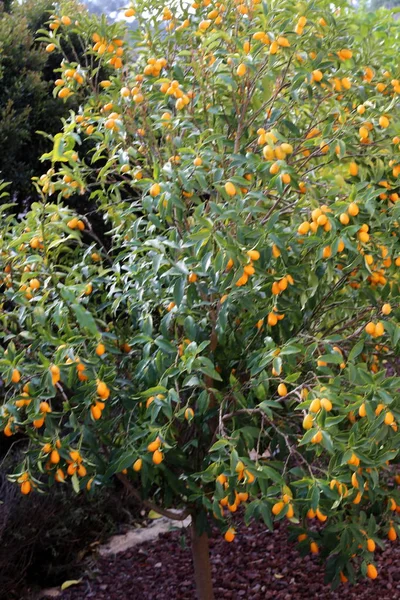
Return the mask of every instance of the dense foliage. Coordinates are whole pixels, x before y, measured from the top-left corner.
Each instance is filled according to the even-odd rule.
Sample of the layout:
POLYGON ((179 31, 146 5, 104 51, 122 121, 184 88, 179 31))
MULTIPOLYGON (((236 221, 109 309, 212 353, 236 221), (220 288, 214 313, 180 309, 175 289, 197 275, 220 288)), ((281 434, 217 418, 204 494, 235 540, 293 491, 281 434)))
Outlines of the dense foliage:
POLYGON ((180 506, 194 518, 199 533, 213 517, 230 542, 236 537, 229 518, 243 502, 246 520, 261 517, 270 528, 274 519, 289 518, 302 549, 328 558, 328 576, 336 583, 361 574, 376 578, 372 550, 386 538, 396 539, 399 496, 394 477, 399 448, 400 378, 396 374, 399 345, 399 269, 400 265, 398 179, 400 174, 398 24, 389 17, 359 16, 340 0, 333 13, 330 1, 302 2, 198 2, 187 8, 151 1, 135 5, 138 26, 128 48, 122 24, 96 26, 85 14, 76 22, 67 14, 53 14, 48 34, 40 34, 48 52, 56 51, 72 29, 85 51, 85 61, 62 60, 54 94, 68 104, 82 89, 91 91, 87 101, 71 114, 53 140, 54 149, 43 157, 50 169, 37 180, 38 200, 21 224, 8 217, 0 239, 4 287, 0 370, 7 383, 7 398, 1 410, 5 436, 24 431, 31 445, 15 479, 24 494, 71 482, 76 491, 104 484, 115 474, 158 511, 180 506), (91 225, 91 215, 75 214, 62 203, 76 192, 94 197, 111 235, 105 245, 91 225), (113 71, 106 80, 98 73, 104 64, 113 71))
MULTIPOLYGON (((25 208, 24 201, 33 195, 32 177, 40 171, 40 157, 48 146, 48 141, 42 133, 52 134, 59 130, 62 117, 67 117, 70 108, 78 108, 81 98, 77 95, 68 107, 59 102, 53 95, 54 83, 62 56, 83 58, 81 48, 76 44, 77 40, 72 33, 65 34, 62 46, 58 52, 51 54, 46 53, 37 39, 37 30, 44 26, 55 7, 56 3, 51 0, 23 0, 23 2, 0 3, 0 133, 3 143, 0 152, 0 178, 10 182, 10 192, 18 202, 18 209, 25 208)), ((63 1, 64 9, 77 17, 86 10, 78 1, 63 1)), ((98 23, 98 17, 92 17, 98 23)))

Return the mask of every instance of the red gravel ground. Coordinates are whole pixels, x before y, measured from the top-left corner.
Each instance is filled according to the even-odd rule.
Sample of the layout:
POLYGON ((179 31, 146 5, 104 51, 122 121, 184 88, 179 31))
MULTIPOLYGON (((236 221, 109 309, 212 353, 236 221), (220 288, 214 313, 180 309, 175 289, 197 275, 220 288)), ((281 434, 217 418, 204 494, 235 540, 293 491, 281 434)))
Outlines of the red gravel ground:
MULTIPOLYGON (((400 599, 400 555, 397 544, 387 544, 385 551, 376 551, 376 562, 380 575, 374 582, 366 579, 354 586, 342 585, 334 592, 323 583, 324 572, 317 557, 301 557, 293 544, 288 543, 284 525, 270 533, 261 523, 255 523, 247 528, 243 526, 239 528, 235 541, 229 544, 219 535, 210 539, 210 547, 216 600, 263 600, 267 599, 282 600, 307 600, 319 598, 337 600, 357 599, 364 600, 379 596, 379 600, 400 599)), ((119 554, 115 557, 100 558, 92 572, 88 573, 81 584, 64 591, 61 600, 195 600, 190 549, 182 532, 174 531, 162 535, 156 540, 119 554)))

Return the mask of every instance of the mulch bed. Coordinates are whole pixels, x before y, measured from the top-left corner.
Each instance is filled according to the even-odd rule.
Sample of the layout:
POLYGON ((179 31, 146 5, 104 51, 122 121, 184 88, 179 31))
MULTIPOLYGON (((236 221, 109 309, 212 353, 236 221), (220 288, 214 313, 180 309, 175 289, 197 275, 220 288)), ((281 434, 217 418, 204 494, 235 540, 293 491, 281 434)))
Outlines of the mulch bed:
MULTIPOLYGON (((366 579, 353 586, 346 584, 334 591, 324 584, 324 569, 316 556, 301 557, 294 544, 288 542, 285 524, 278 527, 271 533, 260 523, 253 523, 247 528, 243 525, 237 529, 238 533, 234 542, 229 544, 218 533, 210 539, 210 547, 215 594, 217 600, 238 600, 242 599, 261 600, 269 599, 280 600, 306 600, 320 598, 336 600, 352 599, 365 600, 379 595, 379 600, 393 600, 400 597, 400 554, 397 543, 388 545, 384 551, 377 550, 375 559, 379 570, 379 577, 374 582, 366 579)), ((156 540, 148 542, 112 557, 99 558, 92 572, 88 573, 80 585, 69 588, 61 596, 61 600, 195 600, 189 537, 185 538, 181 531, 173 531, 162 535, 156 540)))

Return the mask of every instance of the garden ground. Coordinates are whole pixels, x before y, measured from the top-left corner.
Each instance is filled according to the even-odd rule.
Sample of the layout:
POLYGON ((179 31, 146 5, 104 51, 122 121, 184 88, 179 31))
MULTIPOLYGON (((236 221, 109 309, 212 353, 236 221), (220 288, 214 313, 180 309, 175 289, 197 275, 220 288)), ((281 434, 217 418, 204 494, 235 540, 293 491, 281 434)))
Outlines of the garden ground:
MULTIPOLYGON (((276 526, 274 532, 269 532, 262 523, 253 523, 248 527, 238 524, 236 540, 229 545, 216 530, 211 538, 210 545, 215 595, 218 600, 248 598, 252 599, 297 600, 325 597, 334 600, 355 598, 362 600, 377 594, 383 600, 400 597, 400 555, 397 544, 386 544, 385 550, 376 550, 376 562, 380 577, 374 581, 364 579, 354 586, 345 584, 335 591, 324 583, 324 570, 316 556, 300 556, 295 544, 288 542, 286 524, 276 526)), ((195 595, 189 537, 182 529, 163 533, 156 539, 112 556, 103 556, 90 566, 80 585, 70 588, 60 595, 59 600, 152 600, 194 600, 195 595)))

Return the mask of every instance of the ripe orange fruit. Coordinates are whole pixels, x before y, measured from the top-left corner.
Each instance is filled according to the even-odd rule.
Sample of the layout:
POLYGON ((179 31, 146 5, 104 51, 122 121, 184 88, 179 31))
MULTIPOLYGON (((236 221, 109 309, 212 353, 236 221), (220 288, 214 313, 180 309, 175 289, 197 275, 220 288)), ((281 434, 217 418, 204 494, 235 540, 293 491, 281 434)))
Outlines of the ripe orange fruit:
POLYGON ((36 290, 40 288, 40 281, 38 279, 34 278, 35 279, 30 280, 29 285, 32 290, 36 290))
POLYGON ((308 414, 304 417, 303 422, 303 428, 307 430, 312 428, 313 422, 313 416, 310 414, 308 414))
POLYGON ((96 348, 96 353, 98 356, 102 356, 105 353, 106 349, 104 344, 103 343, 99 343, 96 348))
POLYGON ((332 409, 332 403, 329 399, 325 398, 322 398, 321 401, 321 406, 328 412, 330 412, 332 409))
POLYGON ((245 64, 243 63, 242 63, 237 67, 237 71, 236 72, 239 77, 241 77, 245 75, 247 71, 247 68, 245 64))
POLYGON ((316 70, 312 71, 312 79, 317 82, 320 82, 323 78, 323 73, 319 70, 316 70))
POLYGON ((57 450, 53 450, 51 453, 50 458, 50 462, 53 464, 58 464, 60 461, 60 456, 58 451, 57 450))
POLYGON ((251 250, 247 251, 247 253, 248 257, 252 260, 255 261, 259 260, 260 256, 260 253, 256 250, 251 250))
POLYGON ((351 162, 349 166, 349 172, 351 176, 357 176, 358 172, 358 166, 355 162, 351 162))
POLYGON ((269 170, 270 174, 275 175, 279 172, 280 168, 280 167, 279 163, 273 163, 270 168, 269 170))
POLYGON ((294 517, 294 509, 292 504, 288 504, 288 510, 287 508, 286 518, 290 519, 294 517))
POLYGON ((53 385, 56 385, 60 380, 60 371, 59 367, 55 365, 51 365, 50 368, 50 372, 52 377, 52 381, 53 385))
POLYGON ((39 408, 40 412, 45 413, 50 413, 51 411, 51 409, 49 403, 45 401, 44 401, 40 403, 39 408))
POLYGON ((134 8, 130 8, 126 10, 125 9, 124 16, 128 18, 133 17, 136 13, 136 12, 134 8))
POLYGON ((340 213, 339 219, 342 225, 346 225, 350 222, 349 215, 348 217, 347 213, 342 213, 341 215, 340 213))
POLYGON ((321 407, 321 403, 320 399, 316 398, 311 402, 309 409, 309 411, 313 413, 317 413, 320 411, 321 407))
POLYGON ((65 479, 65 475, 62 469, 60 468, 58 469, 57 470, 55 476, 56 481, 61 482, 63 482, 65 479))
POLYGON ((69 88, 65 87, 64 87, 60 89, 58 93, 58 97, 62 99, 66 98, 73 93, 71 91, 69 88))
POLYGON ((379 124, 382 128, 386 128, 389 126, 390 122, 388 118, 386 116, 382 115, 379 119, 379 124))
POLYGON ((371 579, 376 579, 378 576, 378 572, 376 568, 373 564, 369 564, 367 567, 366 574, 367 577, 371 579))
POLYGON ((272 508, 272 512, 275 516, 279 515, 282 510, 284 509, 285 505, 286 504, 282 501, 278 501, 280 502, 275 503, 272 508))
POLYGON ((278 395, 282 397, 287 395, 288 391, 286 386, 284 383, 280 383, 277 389, 278 395))
POLYGON ((87 473, 87 470, 84 465, 80 464, 77 469, 78 475, 81 477, 85 477, 87 473))
POLYGON ((392 309, 390 304, 388 303, 387 303, 383 305, 381 311, 384 316, 385 314, 385 316, 390 314, 392 309))
POLYGON ((164 457, 163 453, 160 450, 156 449, 153 454, 153 455, 152 459, 154 464, 158 465, 163 461, 164 457))
POLYGON ((310 546, 310 550, 312 554, 318 554, 319 552, 319 548, 317 543, 315 542, 311 542, 310 546))
POLYGON ((67 470, 67 474, 71 476, 75 474, 77 469, 76 465, 72 464, 69 464, 67 470))
POLYGON ((310 224, 308 221, 304 221, 306 222, 301 223, 297 230, 299 235, 305 235, 309 232, 310 228, 310 224))
POLYGON ((388 531, 388 539, 391 541, 395 541, 397 538, 397 534, 395 528, 392 526, 391 525, 388 531))
POLYGON ((67 226, 72 229, 73 229, 77 228, 79 219, 77 217, 73 217, 67 224, 67 226))
POLYGON ((11 380, 13 383, 17 383, 20 381, 21 377, 20 372, 19 373, 18 369, 13 369, 12 373, 11 380))
POLYGON ((25 495, 28 495, 32 490, 32 485, 30 481, 24 481, 21 485, 21 493, 25 495))
POLYGON ((187 408, 185 411, 184 415, 186 420, 192 420, 194 417, 194 412, 192 408, 187 408))
POLYGON ((348 208, 348 212, 350 216, 357 216, 359 213, 359 208, 357 204, 353 202, 349 204, 348 208))
POLYGON ((197 281, 198 277, 197 274, 193 273, 190 273, 188 277, 188 279, 189 283, 193 283, 197 281))
POLYGON ((373 322, 369 322, 365 327, 365 330, 367 334, 374 336, 375 334, 375 325, 373 322))
POLYGON ((103 399, 107 399, 109 396, 110 392, 108 387, 106 383, 102 381, 98 381, 96 390, 98 395, 103 399))
POLYGON ((324 522, 326 521, 328 517, 322 513, 319 509, 318 507, 316 510, 316 515, 319 521, 324 522))
POLYGON ((322 433, 321 431, 317 431, 317 432, 311 439, 311 443, 316 444, 320 443, 321 442, 323 438, 322 433))
POLYGON ((392 412, 390 411, 388 411, 385 415, 384 422, 387 425, 391 425, 393 422, 394 424, 394 416, 392 412))
POLYGON ((352 454, 349 460, 347 461, 349 465, 359 466, 360 460, 355 454, 356 453, 352 453, 352 454))
POLYGON ((157 437, 154 441, 148 444, 147 448, 149 452, 155 452, 160 447, 161 443, 161 441, 159 437, 157 437))
POLYGON ((160 194, 161 190, 161 188, 159 184, 157 183, 155 183, 151 186, 150 191, 150 195, 153 197, 155 197, 160 194))
POLYGON ((136 472, 139 472, 141 470, 143 462, 141 458, 139 458, 134 462, 133 466, 133 470, 136 472))
POLYGON ((227 194, 231 197, 233 197, 237 192, 235 187, 233 183, 229 181, 227 182, 226 182, 224 187, 227 194))
POLYGON ((226 532, 224 536, 225 541, 229 542, 233 542, 235 538, 236 533, 234 529, 233 528, 229 528, 226 532))
POLYGON ((102 412, 99 406, 95 405, 92 405, 90 409, 91 413, 93 419, 96 420, 100 419, 101 417, 102 412))
POLYGON ((46 49, 46 52, 50 53, 54 51, 56 47, 57 46, 53 43, 51 43, 47 45, 45 49, 46 49))

